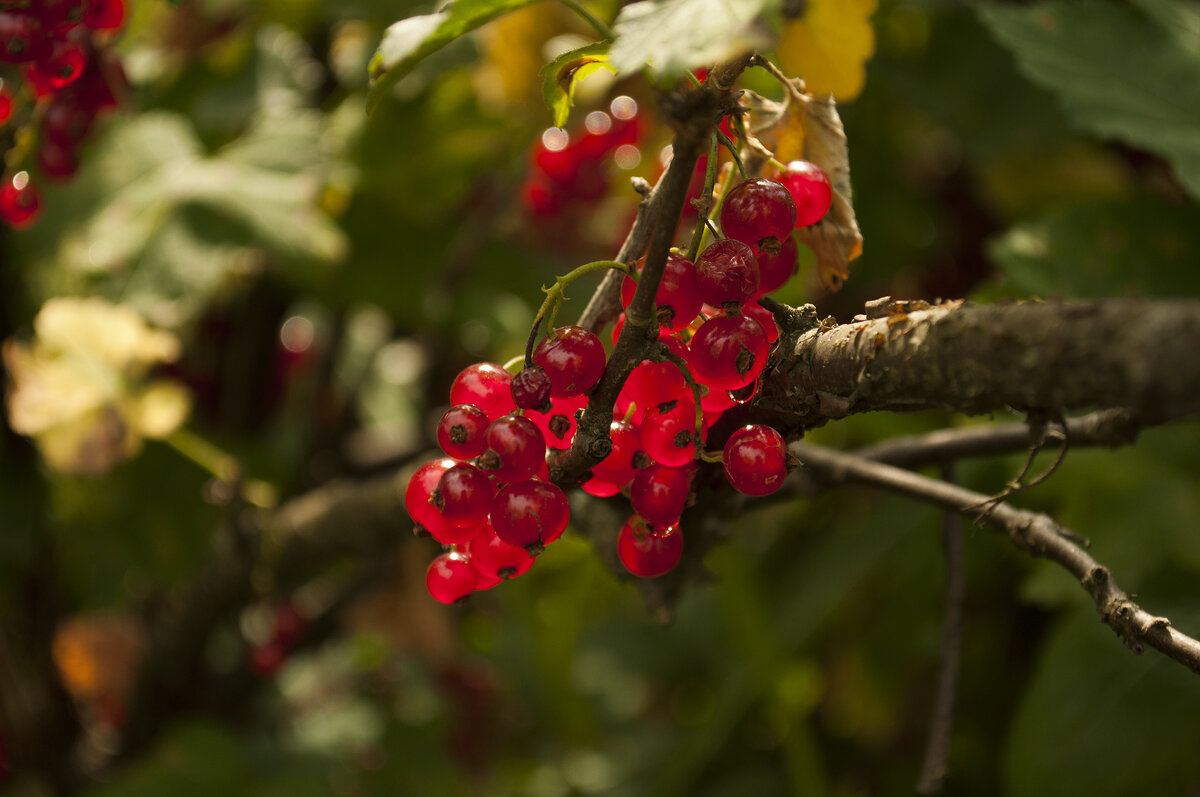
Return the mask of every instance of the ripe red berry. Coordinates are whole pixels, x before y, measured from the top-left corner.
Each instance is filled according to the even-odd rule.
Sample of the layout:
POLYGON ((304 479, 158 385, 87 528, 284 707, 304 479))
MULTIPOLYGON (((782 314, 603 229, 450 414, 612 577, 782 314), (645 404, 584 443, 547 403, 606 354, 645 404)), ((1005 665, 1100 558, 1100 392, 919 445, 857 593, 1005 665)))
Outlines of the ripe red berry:
POLYGON ((50 104, 42 120, 41 131, 44 137, 64 147, 73 148, 87 135, 93 122, 93 113, 73 96, 73 92, 68 92, 56 97, 50 104))
POLYGON ((652 407, 647 409, 640 426, 640 439, 645 452, 655 461, 663 465, 678 467, 688 464, 695 459, 697 443, 696 432, 696 409, 691 397, 652 407))
POLYGON ((0 61, 15 64, 32 62, 41 53, 45 39, 41 19, 27 10, 15 9, 0 10, 0 61))
POLYGON ((84 25, 92 30, 101 31, 110 31, 119 29, 124 22, 126 14, 126 7, 125 0, 89 0, 87 11, 84 17, 84 25))
POLYGON ((548 448, 565 449, 570 447, 577 427, 577 413, 585 407, 588 399, 583 395, 566 398, 554 398, 545 412, 534 410, 527 410, 525 416, 535 424, 542 433, 548 448))
POLYGON ((486 521, 495 490, 489 477, 480 469, 468 463, 459 463, 444 472, 431 499, 439 509, 447 522, 456 527, 475 527, 486 521))
POLYGON ((683 512, 690 489, 691 481, 691 469, 652 464, 637 471, 630 485, 630 498, 635 512, 652 524, 666 526, 676 523, 683 512))
POLYGON ((779 489, 787 474, 787 458, 786 445, 778 431, 766 425, 748 425, 732 433, 724 448, 723 463, 726 476, 733 488, 747 495, 760 496, 772 493, 779 489))
POLYGON ((778 325, 773 314, 768 310, 760 305, 756 302, 750 302, 743 306, 742 311, 744 314, 758 322, 763 329, 767 336, 768 344, 773 344, 778 340, 780 335, 778 325))
POLYGON ((548 482, 530 479, 506 485, 497 494, 492 503, 491 512, 492 527, 499 538, 511 545, 527 550, 533 556, 539 555, 544 547, 561 536, 569 520, 569 502, 560 488, 548 482))
POLYGON ((754 252, 748 245, 732 237, 712 242, 696 260, 697 281, 700 298, 706 303, 718 308, 730 302, 743 305, 758 293, 760 279, 759 264, 754 252))
POLYGON ((75 151, 52 140, 47 139, 41 143, 38 152, 38 162, 42 173, 46 176, 56 180, 66 180, 74 176, 78 168, 79 162, 75 151))
MULTIPOLYGON (((646 360, 634 368, 622 389, 621 393, 641 409, 687 397, 689 393, 689 388, 683 375, 678 366, 671 362, 658 362, 646 360)), ((676 342, 681 357, 686 354, 686 348, 676 342)))
POLYGON ((607 483, 622 487, 629 483, 636 471, 635 458, 642 448, 638 431, 632 424, 621 421, 613 421, 610 426, 610 435, 613 446, 611 453, 590 469, 594 478, 607 483))
POLYGON ((56 90, 61 89, 77 80, 82 74, 87 62, 86 53, 80 45, 70 40, 58 40, 53 42, 44 57, 39 59, 29 68, 41 74, 49 85, 56 90))
POLYGON ((715 316, 704 322, 694 336, 689 346, 689 360, 702 381, 713 387, 729 390, 738 388, 754 380, 765 366, 769 350, 766 333, 758 322, 744 314, 715 316))
POLYGON ((15 228, 20 229, 32 225, 36 220, 40 212, 40 196, 29 176, 28 172, 21 171, 6 179, 0 187, 0 219, 15 228))
POLYGON ((765 251, 757 253, 757 260, 759 268, 759 280, 758 297, 774 292, 783 286, 798 271, 798 254, 797 245, 790 234, 783 238, 779 252, 774 254, 765 251))
POLYGON ((552 386, 550 378, 545 369, 537 365, 533 365, 524 368, 514 376, 510 386, 513 400, 516 406, 521 409, 546 411, 549 407, 552 386))
POLYGON ((455 552, 440 554, 431 562, 426 574, 426 585, 431 597, 444 604, 462 603, 475 590, 479 579, 477 572, 465 555, 455 552))
POLYGON ((796 228, 814 225, 825 216, 831 206, 832 196, 832 187, 829 177, 821 168, 808 161, 799 160, 789 162, 779 178, 792 197, 797 210, 795 224, 796 228))
POLYGON ((591 389, 602 377, 606 361, 606 355, 602 343, 593 333, 578 326, 565 326, 555 330, 551 336, 541 341, 534 350, 532 356, 534 363, 544 369, 550 380, 552 397, 563 398, 581 395, 591 389))
POLYGON ((419 468, 410 479, 405 491, 405 507, 413 522, 432 534, 445 532, 451 528, 437 507, 430 502, 433 493, 443 473, 456 464, 454 460, 446 458, 439 458, 426 463, 419 468))
POLYGON ((524 548, 511 545, 500 538, 489 523, 487 529, 467 544, 465 550, 477 570, 485 576, 502 579, 512 579, 524 574, 533 566, 534 558, 524 548))
POLYGON ((489 419, 484 411, 470 403, 453 406, 444 413, 437 427, 436 434, 439 445, 448 456, 461 460, 473 459, 484 451, 483 434, 489 423, 489 419))
POLYGON ((50 35, 60 36, 81 24, 85 16, 86 0, 41 0, 35 6, 42 21, 43 27, 50 35))
POLYGON ((490 420, 494 420, 512 411, 515 407, 512 400, 510 385, 513 377, 502 367, 493 363, 477 363, 462 370, 452 384, 450 392, 450 401, 452 405, 467 404, 475 405, 484 411, 490 420))
POLYGON ((683 548, 683 535, 676 527, 671 533, 664 535, 652 533, 643 519, 635 515, 627 520, 620 530, 617 540, 617 551, 619 559, 631 574, 644 578, 652 578, 661 576, 673 569, 681 559, 683 548))
MULTIPOLYGON (((678 332, 686 328, 699 312, 702 303, 699 296, 694 263, 683 256, 672 252, 668 257, 655 299, 659 322, 673 332, 678 332)), ((632 278, 626 277, 622 285, 621 300, 624 307, 628 307, 634 296, 637 285, 632 278)), ((637 264, 639 274, 644 267, 644 259, 637 264)))
POLYGON ((3 79, 0 79, 0 125, 4 125, 11 116, 13 108, 14 102, 12 95, 5 86, 3 79))
POLYGON ((789 235, 794 227, 796 214, 795 204, 787 188, 777 181, 764 178, 753 178, 734 186, 724 200, 720 214, 721 226, 726 236, 742 241, 757 251, 763 250, 772 251, 776 250, 785 236, 789 235))
POLYGON ((531 478, 545 465, 546 445, 542 433, 532 421, 522 416, 508 415, 492 421, 484 432, 484 450, 479 459, 479 466, 502 482, 515 482, 531 478))

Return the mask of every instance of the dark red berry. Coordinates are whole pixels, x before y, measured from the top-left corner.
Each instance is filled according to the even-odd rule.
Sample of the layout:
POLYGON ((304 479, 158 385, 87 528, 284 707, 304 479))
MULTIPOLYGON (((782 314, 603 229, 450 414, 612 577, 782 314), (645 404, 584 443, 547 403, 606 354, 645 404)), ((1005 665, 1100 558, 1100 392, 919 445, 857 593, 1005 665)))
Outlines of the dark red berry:
POLYGON ((630 499, 635 511, 652 524, 668 526, 677 522, 685 507, 691 484, 691 470, 687 468, 671 467, 659 464, 652 464, 637 471, 630 485, 630 499))
POLYGON ((31 62, 41 54, 45 40, 41 19, 28 11, 20 9, 0 10, 0 61, 16 64, 31 62))
POLYGON ((286 646, 273 641, 266 644, 251 647, 247 655, 247 665, 253 675, 259 678, 268 678, 274 675, 286 660, 289 652, 286 646))
POLYGON ((548 482, 531 479, 506 485, 497 494, 492 503, 491 512, 492 527, 499 538, 509 544, 526 550, 533 556, 538 555, 545 546, 559 538, 565 529, 569 519, 569 504, 566 497, 558 487, 548 482))
POLYGON ((456 527, 475 527, 486 521, 495 490, 491 481, 485 472, 469 463, 459 463, 444 472, 431 499, 448 523, 456 527))
POLYGON ((544 411, 548 409, 551 395, 551 379, 544 369, 537 365, 533 365, 524 368, 514 376, 510 386, 513 400, 517 407, 523 409, 544 411))
POLYGON ((602 377, 606 361, 606 355, 602 343, 593 333, 578 326, 567 326, 556 329, 552 335, 539 343, 533 351, 533 362, 545 370, 551 384, 551 395, 557 399, 581 395, 591 389, 602 377))
POLYGON ((721 226, 726 236, 742 241, 757 251, 774 251, 794 227, 796 214, 795 204, 787 188, 777 181, 764 178, 754 178, 740 183, 732 188, 723 203, 720 214, 721 226))
POLYGON ((679 467, 687 464, 695 459, 697 444, 697 426, 695 405, 690 397, 647 408, 640 426, 640 439, 645 452, 655 461, 663 465, 679 467))
POLYGON ((744 494, 755 496, 767 495, 779 489, 787 474, 787 457, 786 446, 778 431, 766 425, 748 425, 734 432, 725 444, 723 455, 723 463, 726 476, 732 486, 744 494))
POLYGON ((21 171, 6 179, 0 187, 0 220, 17 229, 28 227, 36 221, 40 212, 40 196, 26 171, 21 171))
POLYGON ((797 210, 795 224, 796 228, 814 225, 825 216, 831 206, 832 196, 832 187, 829 177, 821 168, 808 161, 799 160, 789 162, 779 179, 791 195, 797 210))
POLYGON ((455 405, 445 412, 439 422, 436 432, 439 445, 448 456, 462 460, 472 459, 482 453, 484 449, 483 434, 490 422, 484 410, 470 404, 455 405))
POLYGON ((779 328, 774 316, 770 311, 755 302, 751 302, 743 306, 742 313, 758 322, 763 329, 767 336, 768 344, 773 344, 779 339, 779 328))
MULTIPOLYGON (((684 256, 671 252, 668 257, 655 299, 659 323, 673 332, 678 332, 686 328, 700 311, 701 304, 696 281, 695 265, 684 256)), ((628 307, 634 296, 637 285, 632 278, 626 277, 622 285, 621 297, 623 306, 628 307)), ((637 264, 639 274, 644 266, 644 259, 637 264)))
POLYGON ((527 479, 538 473, 545 464, 546 446, 542 433, 532 421, 522 416, 507 415, 492 422, 484 432, 484 451, 479 460, 479 466, 502 482, 513 482, 527 479))
POLYGON ((745 304, 758 292, 760 279, 758 261, 753 250, 746 244, 732 237, 712 242, 696 260, 696 269, 699 294, 702 301, 716 307, 721 307, 727 303, 745 304))
POLYGON ((43 141, 38 151, 38 162, 42 173, 48 177, 57 180, 66 180, 74 176, 78 168, 79 164, 75 151, 52 140, 48 139, 43 141))
POLYGON ((662 576, 674 568, 681 558, 683 549, 682 533, 676 528, 671 533, 664 535, 652 533, 644 520, 634 515, 622 526, 617 539, 617 551, 619 559, 631 574, 644 578, 652 578, 662 576))
POLYGON ((44 30, 55 36, 60 36, 81 24, 85 16, 87 3, 85 0, 41 0, 35 5, 41 18, 44 30))
POLYGON ((484 411, 490 420, 494 420, 512 411, 515 407, 512 401, 510 386, 513 377, 504 368, 493 363, 478 363, 468 367, 458 374, 451 386, 450 401, 452 405, 467 404, 475 405, 484 411))
POLYGON ((461 603, 475 590, 479 579, 477 572, 465 555, 455 552, 442 554, 434 559, 427 570, 426 577, 427 590, 434 599, 445 604, 461 603))
POLYGON ((73 148, 87 135, 93 122, 93 114, 89 109, 80 103, 69 92, 55 98, 50 104, 42 120, 41 130, 44 137, 64 147, 73 148))
POLYGON ((702 381, 710 386, 726 390, 738 388, 756 379, 765 365, 769 350, 766 333, 758 322, 741 313, 734 315, 717 315, 704 322, 694 336, 689 346, 689 361, 702 381))
POLYGON ((774 292, 780 288, 798 271, 798 253, 797 246, 791 235, 787 235, 782 239, 780 251, 774 254, 765 251, 757 253, 757 260, 759 268, 759 280, 758 297, 774 292))
POLYGON ((101 31, 111 31, 119 29, 125 21, 126 13, 126 7, 125 0, 90 0, 87 11, 84 17, 84 25, 92 30, 101 31))
POLYGON ((60 89, 76 81, 82 74, 87 62, 86 53, 80 45, 70 40, 58 40, 53 43, 45 57, 36 61, 30 68, 41 73, 52 88, 60 89))
POLYGON ((533 564, 534 559, 525 548, 511 545, 499 537, 489 523, 487 529, 465 546, 465 550, 477 570, 485 576, 503 579, 515 578, 527 572, 533 564))

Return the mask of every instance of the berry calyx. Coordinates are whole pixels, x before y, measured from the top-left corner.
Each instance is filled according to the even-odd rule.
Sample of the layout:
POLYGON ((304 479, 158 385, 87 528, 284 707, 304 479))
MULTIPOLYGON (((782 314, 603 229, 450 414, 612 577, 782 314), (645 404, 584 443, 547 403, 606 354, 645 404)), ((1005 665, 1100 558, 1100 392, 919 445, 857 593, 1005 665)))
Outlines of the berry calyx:
POLYGON ((483 434, 489 424, 488 416, 482 409, 470 404, 454 405, 444 413, 437 426, 436 434, 439 445, 447 456, 462 460, 472 459, 482 453, 484 449, 483 434))
POLYGON ((819 167, 809 161, 798 160, 787 163, 785 171, 779 176, 780 182, 786 187, 796 206, 795 228, 810 226, 818 222, 825 216, 831 205, 833 192, 831 182, 827 174, 819 167))
POLYGON ((747 425, 734 432, 727 441, 723 453, 723 465, 727 479, 734 488, 747 495, 762 496, 775 492, 782 485, 787 473, 787 451, 782 436, 774 428, 763 425, 747 425))
POLYGON ((592 388, 602 377, 607 359, 603 345, 593 333, 578 326, 566 326, 556 329, 551 336, 541 341, 533 351, 533 362, 545 370, 551 385, 551 397, 566 398, 583 394, 592 388))
POLYGON ((524 368, 514 376, 510 386, 513 401, 518 408, 546 412, 550 407, 550 399, 552 386, 550 378, 545 369, 537 365, 532 365, 524 368))
POLYGON ((618 534, 617 543, 618 558, 631 574, 643 578, 654 578, 664 575, 675 567, 681 558, 683 549, 683 535, 677 528, 665 535, 652 533, 645 520, 635 515, 627 520, 618 534))
POLYGON ((758 293, 760 284, 759 263, 754 251, 746 244, 734 238, 728 238, 712 242, 696 260, 697 283, 700 297, 704 302, 715 307, 721 307, 727 303, 744 304, 758 293))
POLYGON ((720 212, 721 227, 727 237, 739 240, 758 251, 778 251, 783 238, 791 232, 795 225, 796 209, 793 199, 787 188, 777 181, 764 178, 754 178, 738 184, 731 189, 725 199, 720 212))
POLYGON ((545 546, 559 538, 565 529, 569 519, 569 506, 566 496, 556 485, 540 480, 531 479, 506 485, 501 489, 493 500, 491 508, 491 522, 496 535, 506 543, 524 549, 532 556, 540 555, 545 546))
POLYGON ((457 552, 448 552, 440 555, 433 560, 427 569, 426 578, 427 590, 434 599, 444 604, 461 604, 476 588, 479 578, 476 570, 465 555, 457 552))

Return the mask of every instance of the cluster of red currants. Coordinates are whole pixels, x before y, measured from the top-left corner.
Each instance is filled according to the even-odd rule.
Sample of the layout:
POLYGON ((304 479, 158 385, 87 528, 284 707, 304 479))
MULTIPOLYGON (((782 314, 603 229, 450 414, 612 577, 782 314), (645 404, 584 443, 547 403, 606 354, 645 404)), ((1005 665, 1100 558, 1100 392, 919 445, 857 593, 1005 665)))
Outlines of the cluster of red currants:
MULTIPOLYGON (((0 62, 19 66, 23 90, 14 90, 12 81, 0 77, 0 126, 6 124, 18 108, 23 94, 27 96, 32 118, 37 121, 37 166, 42 175, 55 181, 72 178, 78 167, 78 149, 99 114, 117 107, 118 99, 113 87, 123 84, 124 76, 119 60, 105 45, 126 20, 125 0, 0 0, 0 62)), ((28 169, 17 169, 5 174, 0 187, 0 219, 17 229, 34 224, 39 214, 42 200, 28 169)))
POLYGON ((574 208, 585 208, 605 196, 610 186, 613 166, 629 170, 637 165, 641 157, 638 147, 641 131, 636 101, 627 96, 619 96, 610 103, 609 112, 598 110, 588 113, 582 129, 572 133, 560 128, 548 128, 533 148, 529 173, 521 186, 521 199, 527 213, 537 218, 553 218, 561 216, 574 208))
MULTIPOLYGON (((632 575, 649 578, 668 573, 681 559, 684 539, 678 522, 691 497, 693 480, 709 429, 728 409, 751 400, 779 331, 773 316, 755 300, 781 287, 795 270, 796 254, 791 234, 798 221, 796 195, 804 203, 829 180, 811 165, 800 162, 788 166, 784 182, 760 178, 738 183, 723 200, 719 219, 725 236, 706 247, 694 262, 672 251, 655 297, 660 333, 659 356, 637 364, 620 390, 610 428, 612 453, 592 467, 582 489, 600 498, 626 492, 635 511, 618 533, 617 556, 632 575)), ((427 588, 438 601, 452 603, 527 571, 544 547, 562 535, 569 518, 568 498, 549 479, 546 460, 549 449, 569 449, 574 439, 577 417, 606 368, 605 348, 594 334, 577 326, 560 327, 535 347, 530 362, 514 376, 497 364, 474 364, 459 374, 450 389, 451 406, 437 426, 437 440, 447 457, 426 463, 415 473, 406 490, 406 507, 414 521, 451 550, 436 558, 427 572, 427 588)), ((732 487, 751 496, 767 495, 781 487, 789 466, 785 442, 779 432, 766 425, 747 425, 732 433, 721 454, 725 474, 732 487)), ((637 283, 626 277, 621 294, 625 308, 632 302, 637 283)), ((614 343, 625 320, 620 316, 613 331, 614 343)))

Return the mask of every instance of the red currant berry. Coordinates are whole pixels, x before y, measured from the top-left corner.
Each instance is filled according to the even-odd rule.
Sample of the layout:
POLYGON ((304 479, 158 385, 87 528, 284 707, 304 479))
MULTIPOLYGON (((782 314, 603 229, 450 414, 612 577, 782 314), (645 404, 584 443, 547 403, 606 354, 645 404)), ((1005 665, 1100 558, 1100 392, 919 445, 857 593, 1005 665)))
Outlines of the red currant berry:
POLYGON ((50 104, 42 120, 41 126, 42 136, 66 148, 74 148, 90 131, 93 121, 93 113, 68 93, 54 99, 50 104))
POLYGON ((600 462, 591 467, 591 471, 595 479, 622 487, 629 483, 636 471, 635 458, 642 448, 638 431, 632 424, 621 421, 613 421, 610 426, 610 435, 613 446, 611 453, 600 462))
POLYGON ((479 460, 480 467, 503 482, 513 482, 525 480, 536 474, 545 463, 546 445, 542 433, 532 421, 522 416, 508 415, 491 422, 484 433, 484 451, 479 460))
POLYGON ((454 406, 445 412, 439 422, 436 432, 439 445, 448 456, 461 460, 473 459, 484 451, 483 434, 489 423, 489 419, 484 411, 474 405, 463 404, 454 406))
POLYGON ((125 0, 90 0, 87 11, 84 17, 84 25, 92 30, 101 31, 113 31, 119 29, 125 21, 126 13, 126 7, 125 0))
POLYGON ((586 396, 580 395, 567 398, 554 398, 545 412, 530 410, 526 411, 525 417, 531 420, 541 431, 548 448, 565 449, 571 446, 577 427, 577 413, 586 406, 588 400, 586 396))
POLYGON ((773 314, 768 310, 755 302, 751 302, 742 307, 742 311, 744 314, 758 322, 763 329, 767 336, 768 344, 773 344, 778 340, 780 335, 778 325, 773 314))
POLYGON ((760 279, 758 291, 758 297, 774 292, 783 286, 798 271, 798 254, 797 245, 790 234, 782 239, 780 251, 776 254, 764 251, 757 254, 757 259, 760 279))
POLYGON ((696 269, 699 294, 702 301, 718 308, 731 302, 740 306, 750 300, 759 290, 759 264, 753 250, 744 243, 732 237, 713 242, 696 260, 696 269))
POLYGON ((655 461, 663 465, 678 467, 688 464, 695 459, 697 442, 696 433, 696 409, 692 400, 688 398, 648 408, 640 425, 640 438, 645 452, 655 461))
POLYGON ((38 12, 41 18, 44 29, 52 35, 61 35, 80 25, 84 19, 86 6, 85 0, 41 0, 38 12))
POLYGON ((489 524, 488 528, 465 546, 465 550, 477 570, 485 576, 502 579, 512 579, 524 574, 532 567, 534 559, 523 547, 513 546, 501 539, 489 524))
POLYGON ((456 464, 453 459, 441 458, 425 463, 412 476, 406 488, 405 497, 405 507, 414 523, 435 536, 450 530, 450 525, 442 515, 438 508, 431 503, 431 498, 444 472, 448 470, 456 464))
POLYGON ((658 362, 646 360, 634 368, 622 389, 621 393, 640 408, 645 408, 687 397, 690 393, 685 379, 678 366, 671 362, 658 362))
POLYGON ((779 182, 764 178, 754 178, 743 182, 733 187, 726 197, 720 212, 721 226, 726 236, 742 241, 757 251, 763 250, 772 251, 779 247, 781 242, 794 228, 796 212, 795 204, 788 190, 779 182))
POLYGON ((779 178, 792 197, 797 210, 795 227, 805 227, 816 223, 824 217, 830 208, 832 200, 832 187, 830 179, 821 168, 808 161, 799 160, 789 162, 779 178))
POLYGON ((41 53, 44 43, 44 32, 40 18, 26 10, 18 9, 0 10, 0 61, 14 64, 31 62, 41 53))
POLYGON ((787 457, 786 446, 779 432, 766 425, 748 425, 734 432, 725 444, 723 455, 724 471, 729 482, 737 490, 747 495, 762 496, 775 492, 782 484, 787 474, 787 457))
POLYGON ((703 394, 701 398, 701 407, 703 412, 707 414, 719 414, 737 403, 729 395, 728 391, 706 385, 701 383, 700 387, 703 394))
POLYGON ((505 485, 493 500, 491 508, 492 527, 498 537, 509 544, 527 550, 531 556, 538 556, 545 546, 559 538, 565 529, 569 519, 569 502, 559 487, 548 482, 532 479, 505 485))
POLYGON ((431 500, 448 523, 456 527, 475 527, 486 521, 495 490, 491 481, 485 472, 471 464, 459 463, 443 472, 431 500))
POLYGON ((622 526, 617 539, 617 551, 619 559, 631 574, 643 578, 652 578, 662 576, 674 568, 681 558, 683 549, 682 533, 677 530, 663 536, 650 532, 645 521, 635 515, 622 526))
POLYGON ((42 173, 48 177, 57 180, 67 180, 74 176, 78 168, 79 163, 75 151, 54 141, 48 139, 42 142, 38 152, 38 162, 42 173))
POLYGON ((549 407, 552 386, 550 378, 545 369, 537 365, 533 365, 524 368, 514 376, 510 386, 513 400, 516 406, 521 409, 546 411, 549 407))
POLYGON ((3 79, 0 79, 0 125, 4 125, 10 119, 12 112, 14 103, 13 96, 4 85, 3 79))
POLYGON ((479 579, 477 572, 465 555, 455 552, 440 554, 431 562, 426 574, 426 585, 431 597, 444 604, 462 603, 475 590, 479 579))
POLYGON ((728 390, 740 387, 754 380, 765 366, 769 350, 766 332, 758 322, 744 314, 715 316, 703 323, 689 345, 689 361, 704 382, 713 387, 728 390))
MULTIPOLYGON (((694 264, 684 256, 671 252, 668 257, 655 299, 659 323, 673 332, 678 332, 686 328, 699 312, 702 303, 699 297, 694 264)), ((633 279, 626 277, 622 285, 621 298, 623 306, 627 308, 632 300, 637 286, 633 279)), ((639 274, 644 267, 644 259, 637 264, 639 274)))
POLYGON ((678 521, 685 507, 691 484, 691 469, 652 464, 637 471, 630 485, 630 499, 635 511, 652 524, 668 526, 678 521))
POLYGON ((516 407, 513 403, 510 388, 512 377, 502 366, 491 363, 478 363, 468 367, 458 374, 451 386, 450 401, 452 405, 467 404, 475 405, 484 411, 490 420, 494 420, 512 411, 516 407))
POLYGON ((535 348, 532 356, 534 363, 543 368, 550 379, 552 397, 563 398, 581 395, 591 389, 602 377, 606 361, 606 355, 602 343, 593 333, 578 326, 566 326, 556 329, 551 336, 541 341, 535 348))
POLYGON ((58 40, 52 44, 44 59, 39 59, 29 68, 38 71, 53 89, 58 90, 76 81, 82 74, 87 62, 87 56, 82 47, 70 40, 58 40))
POLYGON ((0 188, 0 219, 15 228, 21 229, 32 225, 39 216, 41 203, 39 194, 31 181, 27 172, 21 171, 6 180, 0 188))

